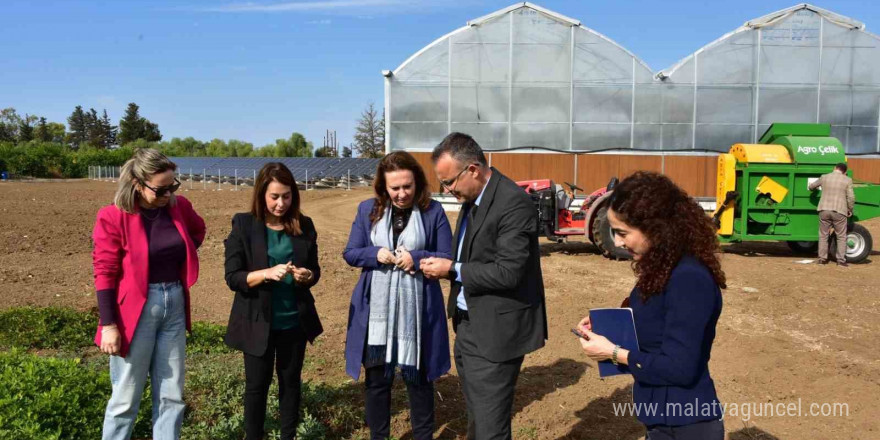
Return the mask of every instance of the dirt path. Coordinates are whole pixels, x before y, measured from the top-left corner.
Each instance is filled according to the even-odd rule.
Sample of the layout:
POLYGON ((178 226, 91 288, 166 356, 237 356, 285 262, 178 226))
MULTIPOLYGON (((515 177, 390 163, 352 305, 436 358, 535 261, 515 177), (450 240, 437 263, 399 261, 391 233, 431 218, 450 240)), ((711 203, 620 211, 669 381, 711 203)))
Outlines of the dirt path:
MULTIPOLYGON (((877 404, 880 393, 880 313, 877 284, 880 259, 875 251, 872 263, 845 268, 798 264, 783 244, 765 243, 727 246, 722 260, 730 282, 710 365, 722 402, 730 404, 801 404, 801 412, 810 412, 810 404, 848 404, 848 417, 770 416, 752 411, 748 421, 729 415, 724 422, 733 439, 880 439, 877 404)), ((609 261, 596 254, 594 246, 584 243, 544 244, 543 264, 551 335, 546 347, 526 358, 515 401, 514 438, 636 440, 645 434, 635 418, 614 415, 613 405, 631 401, 631 379, 623 376, 599 381, 593 362, 585 359, 568 330, 591 307, 617 306, 635 281, 627 263, 609 261)), ((6 252, 0 255, 0 307, 61 304, 82 309, 93 307, 90 235, 97 209, 112 200, 113 183, 76 181, 68 182, 0 184, 0 239, 6 252)), ((341 256, 358 203, 370 195, 368 188, 349 191, 308 191, 303 196, 303 210, 317 223, 323 278, 314 291, 326 332, 308 353, 316 362, 305 373, 306 379, 345 383, 343 352, 349 297, 359 272, 347 266, 341 256)), ((250 191, 204 190, 197 188, 181 193, 190 199, 209 226, 208 238, 200 251, 202 273, 192 293, 194 318, 225 324, 232 297, 223 280, 223 245, 233 213, 247 210, 250 191)), ((454 439, 465 430, 464 408, 455 372, 437 381, 437 436, 454 439)), ((393 430, 398 438, 410 439, 404 391, 396 388, 393 430)), ((865 223, 880 241, 880 219, 865 223)))

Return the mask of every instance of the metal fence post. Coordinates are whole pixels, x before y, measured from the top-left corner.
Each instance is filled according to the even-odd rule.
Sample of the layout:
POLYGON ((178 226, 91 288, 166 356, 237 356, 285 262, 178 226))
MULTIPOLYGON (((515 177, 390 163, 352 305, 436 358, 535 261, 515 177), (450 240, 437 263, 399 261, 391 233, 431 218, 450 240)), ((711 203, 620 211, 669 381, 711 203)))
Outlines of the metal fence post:
POLYGON ((221 184, 222 182, 221 171, 222 170, 218 168, 218 175, 217 173, 218 181, 218 191, 222 190, 221 184))
POLYGON ((347 189, 350 190, 351 190, 351 183, 350 178, 351 180, 350 168, 347 172, 347 189))
POLYGON ((234 180, 235 190, 238 191, 238 187, 237 172, 237 167, 234 171, 234 180))
POLYGON ((207 177, 206 170, 207 169, 203 169, 203 190, 206 190, 207 188, 207 180, 206 175, 207 177))
POLYGON ((307 192, 308 188, 308 169, 306 169, 305 172, 305 189, 307 192))
POLYGON ((193 187, 193 170, 194 169, 190 168, 190 169, 189 188, 192 189, 193 187))

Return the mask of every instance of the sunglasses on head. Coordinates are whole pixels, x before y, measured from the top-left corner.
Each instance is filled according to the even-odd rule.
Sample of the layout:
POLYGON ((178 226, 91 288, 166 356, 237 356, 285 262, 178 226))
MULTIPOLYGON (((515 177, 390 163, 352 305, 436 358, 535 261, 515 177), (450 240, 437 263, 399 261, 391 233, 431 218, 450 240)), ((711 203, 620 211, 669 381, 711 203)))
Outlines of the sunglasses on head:
POLYGON ((176 177, 173 184, 166 186, 155 188, 148 185, 144 182, 140 181, 141 185, 151 190, 155 193, 156 197, 162 197, 169 193, 173 193, 177 191, 181 184, 179 180, 176 177))

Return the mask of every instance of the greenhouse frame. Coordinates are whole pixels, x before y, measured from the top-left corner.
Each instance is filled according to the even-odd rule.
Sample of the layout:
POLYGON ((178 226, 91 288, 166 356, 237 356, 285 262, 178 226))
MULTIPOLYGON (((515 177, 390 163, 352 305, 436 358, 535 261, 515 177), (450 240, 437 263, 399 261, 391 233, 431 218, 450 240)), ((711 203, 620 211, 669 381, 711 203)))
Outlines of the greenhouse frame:
POLYGON ((605 152, 653 154, 672 152, 708 153, 728 150, 733 143, 755 142, 772 122, 820 122, 832 124, 832 134, 840 139, 850 156, 880 154, 880 37, 866 31, 862 22, 804 3, 750 21, 706 45, 668 69, 655 72, 635 54, 577 20, 526 2, 517 4, 476 19, 427 45, 392 71, 385 71, 386 151, 428 152, 448 133, 456 131, 471 134, 488 152, 549 150, 572 153, 605 152))

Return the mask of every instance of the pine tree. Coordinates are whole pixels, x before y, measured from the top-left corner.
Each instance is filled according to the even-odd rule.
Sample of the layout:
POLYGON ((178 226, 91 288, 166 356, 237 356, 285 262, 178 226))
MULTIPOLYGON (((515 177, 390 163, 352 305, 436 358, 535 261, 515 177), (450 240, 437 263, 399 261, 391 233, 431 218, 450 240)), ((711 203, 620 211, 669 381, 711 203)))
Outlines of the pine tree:
POLYGON ((112 123, 107 113, 106 109, 104 109, 102 119, 101 117, 100 123, 102 131, 104 138, 104 144, 106 148, 110 147, 117 144, 117 135, 118 131, 117 126, 112 125, 112 123))
POLYGON ((157 142, 161 141, 162 137, 159 129, 157 124, 151 122, 145 118, 141 118, 142 130, 142 134, 141 138, 151 142, 157 142))
POLYGON ((128 143, 143 137, 144 126, 143 125, 143 121, 139 113, 139 106, 134 102, 128 104, 124 117, 120 121, 119 125, 118 140, 119 145, 123 146, 128 143))
POLYGON ((380 119, 373 103, 371 101, 363 112, 356 128, 355 141, 354 146, 361 157, 378 158, 384 154, 384 116, 380 119))
POLYGON ((53 142, 52 135, 49 129, 46 117, 40 117, 34 133, 34 138, 39 141, 44 142, 53 142))
POLYGON ((86 115, 81 106, 78 105, 68 119, 69 133, 68 138, 68 142, 73 149, 77 149, 83 144, 87 142, 87 134, 86 115))
POLYGON ((135 103, 129 103, 124 116, 120 121, 116 138, 120 147, 138 139, 143 139, 150 142, 156 142, 161 141, 162 137, 161 133, 157 124, 153 123, 139 114, 139 106, 135 103))
POLYGON ((24 118, 22 118, 19 124, 18 137, 18 142, 23 143, 28 142, 34 139, 34 127, 32 126, 32 122, 35 117, 30 116, 26 114, 24 118))
POLYGON ((352 148, 348 147, 343 147, 342 156, 342 157, 347 158, 353 157, 352 156, 352 148))
POLYGON ((105 149, 107 146, 102 124, 95 109, 92 107, 86 115, 86 123, 87 143, 93 147, 100 149, 105 149))

